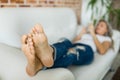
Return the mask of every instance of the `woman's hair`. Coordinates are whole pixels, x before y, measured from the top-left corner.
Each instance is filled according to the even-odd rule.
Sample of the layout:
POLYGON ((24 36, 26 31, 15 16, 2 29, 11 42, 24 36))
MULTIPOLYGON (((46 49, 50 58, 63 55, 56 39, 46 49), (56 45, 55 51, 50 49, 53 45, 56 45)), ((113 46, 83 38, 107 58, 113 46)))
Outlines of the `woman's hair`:
POLYGON ((98 26, 100 22, 104 22, 106 24, 107 28, 107 33, 104 35, 107 36, 112 37, 112 27, 111 27, 109 23, 108 25, 108 22, 102 19, 98 21, 96 27, 98 26))

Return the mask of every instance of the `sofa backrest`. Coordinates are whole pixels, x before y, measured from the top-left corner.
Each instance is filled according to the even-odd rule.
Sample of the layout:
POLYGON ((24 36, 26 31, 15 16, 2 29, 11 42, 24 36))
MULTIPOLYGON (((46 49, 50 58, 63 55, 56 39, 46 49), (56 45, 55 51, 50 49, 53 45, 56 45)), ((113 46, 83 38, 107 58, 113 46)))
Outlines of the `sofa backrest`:
POLYGON ((55 42, 60 38, 62 37, 66 37, 70 39, 71 40, 73 38, 76 31, 77 22, 75 14, 71 9, 67 8, 2 8, 4 9, 0 9, 0 42, 3 43, 7 44, 11 46, 20 48, 21 44, 20 39, 21 41, 21 37, 23 34, 27 34, 34 25, 38 23, 39 24, 43 25, 44 30, 47 35, 50 44, 51 44, 55 42))

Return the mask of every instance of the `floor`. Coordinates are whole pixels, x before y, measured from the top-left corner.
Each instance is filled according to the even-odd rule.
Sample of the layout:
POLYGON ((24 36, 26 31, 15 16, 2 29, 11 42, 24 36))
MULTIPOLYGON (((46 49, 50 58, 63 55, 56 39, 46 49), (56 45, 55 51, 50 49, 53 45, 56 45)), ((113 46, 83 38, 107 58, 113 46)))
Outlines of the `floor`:
POLYGON ((113 63, 111 68, 106 75, 103 80, 112 80, 112 78, 117 69, 120 65, 120 50, 116 58, 113 63))

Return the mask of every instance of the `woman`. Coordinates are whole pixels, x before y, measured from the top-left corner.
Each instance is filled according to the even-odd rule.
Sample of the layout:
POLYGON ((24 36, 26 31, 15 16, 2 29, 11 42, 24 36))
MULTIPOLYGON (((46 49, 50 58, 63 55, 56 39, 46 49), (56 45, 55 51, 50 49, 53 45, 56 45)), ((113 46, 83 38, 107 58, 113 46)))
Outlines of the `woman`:
POLYGON ((64 39, 60 41, 59 42, 49 46, 47 38, 45 34, 41 25, 36 25, 31 31, 29 35, 23 35, 22 40, 22 49, 25 54, 27 58, 28 62, 26 69, 26 73, 27 71, 28 75, 33 76, 40 70, 47 68, 47 69, 52 68, 63 67, 67 67, 71 65, 84 65, 89 64, 93 61, 94 57, 94 55, 93 53, 97 51, 102 55, 106 53, 107 50, 111 47, 112 43, 112 41, 110 37, 111 36, 110 31, 111 33, 110 28, 105 20, 100 20, 97 25, 95 29, 93 25, 89 25, 88 29, 84 28, 82 30, 79 35, 74 38, 73 43, 67 39, 64 39), (89 30, 89 33, 87 33, 87 30, 89 30))

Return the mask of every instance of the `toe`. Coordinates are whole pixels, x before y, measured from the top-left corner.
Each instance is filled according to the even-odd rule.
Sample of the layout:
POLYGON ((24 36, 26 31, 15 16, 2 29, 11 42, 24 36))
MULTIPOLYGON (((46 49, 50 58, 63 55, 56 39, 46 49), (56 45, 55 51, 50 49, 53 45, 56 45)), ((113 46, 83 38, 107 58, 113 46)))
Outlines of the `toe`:
POLYGON ((33 42, 31 38, 29 38, 28 41, 29 46, 31 54, 34 55, 35 53, 34 49, 33 42))
POLYGON ((39 33, 38 32, 34 26, 33 31, 35 35, 39 33))
POLYGON ((44 32, 42 26, 43 25, 38 24, 35 26, 35 30, 36 29, 38 33, 43 33, 44 32))
POLYGON ((28 35, 29 38, 32 38, 33 36, 30 32, 28 35))
POLYGON ((27 41, 28 46, 30 46, 29 41, 30 43, 30 38, 28 38, 27 41))
POLYGON ((33 37, 35 33, 34 34, 33 27, 30 32, 30 35, 33 37))
POLYGON ((22 44, 26 44, 27 42, 27 35, 23 35, 21 40, 22 44))
POLYGON ((36 31, 34 26, 31 31, 31 33, 35 34, 36 31))

